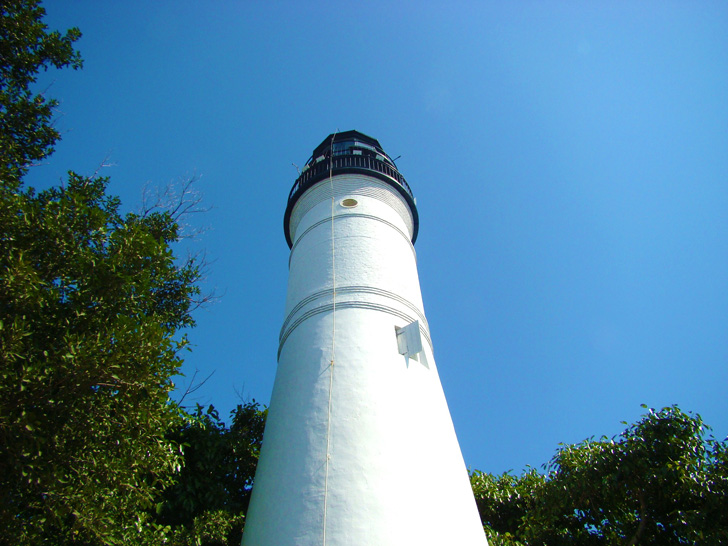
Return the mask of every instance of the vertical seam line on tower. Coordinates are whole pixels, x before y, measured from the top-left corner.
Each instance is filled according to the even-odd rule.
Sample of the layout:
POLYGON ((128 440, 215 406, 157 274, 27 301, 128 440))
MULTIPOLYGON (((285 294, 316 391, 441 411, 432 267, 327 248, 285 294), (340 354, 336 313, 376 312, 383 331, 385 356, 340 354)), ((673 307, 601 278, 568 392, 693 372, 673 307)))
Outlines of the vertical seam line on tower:
POLYGON ((332 134, 329 153, 329 178, 331 194, 331 233, 332 265, 332 338, 331 359, 329 368, 330 372, 329 393, 327 420, 327 425, 325 463, 324 500, 322 528, 322 546, 326 545, 327 510, 328 504, 328 483, 330 452, 331 416, 332 406, 333 376, 334 372, 335 354, 336 316, 336 275, 335 252, 335 231, 334 227, 335 199, 333 181, 333 148, 335 137, 338 131, 332 134))

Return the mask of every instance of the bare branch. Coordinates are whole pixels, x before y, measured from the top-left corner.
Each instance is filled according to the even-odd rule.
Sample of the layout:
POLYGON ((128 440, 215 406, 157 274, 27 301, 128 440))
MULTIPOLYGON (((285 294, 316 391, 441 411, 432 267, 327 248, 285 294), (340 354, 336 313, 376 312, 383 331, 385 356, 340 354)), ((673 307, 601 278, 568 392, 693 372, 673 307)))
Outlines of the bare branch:
POLYGON ((143 188, 140 215, 146 217, 156 212, 165 212, 169 214, 179 227, 179 239, 192 239, 203 233, 207 229, 200 227, 191 228, 191 224, 187 221, 190 216, 194 214, 209 212, 213 207, 202 205, 203 195, 193 186, 199 181, 200 177, 196 175, 192 175, 170 182, 163 187, 153 186, 148 182, 143 188))
POLYGON ((244 405, 250 403, 253 399, 249 395, 245 395, 245 382, 239 390, 237 387, 233 386, 234 391, 236 395, 240 402, 244 405))
POLYGON ((195 380, 199 372, 200 371, 196 369, 185 390, 181 397, 177 402, 177 406, 184 407, 182 403, 187 396, 194 393, 198 390, 214 375, 215 371, 211 372, 206 378, 199 383, 195 384, 195 380))
MULTIPOLYGON (((187 256, 182 267, 187 268, 195 268, 196 275, 192 282, 198 286, 206 281, 208 273, 213 262, 207 259, 207 252, 203 249, 193 252, 188 248, 187 251, 187 256)), ((190 312, 207 305, 218 301, 225 294, 218 295, 214 287, 212 290, 198 295, 198 296, 190 299, 191 305, 190 312)))
MULTIPOLYGON (((193 228, 188 220, 193 214, 209 212, 212 207, 202 205, 203 195, 194 187, 201 177, 195 175, 191 175, 170 182, 163 186, 154 186, 148 183, 144 186, 142 194, 142 202, 139 213, 144 218, 156 213, 168 213, 177 226, 177 239, 195 239, 207 230, 203 227, 197 226, 193 228)), ((209 269, 210 263, 204 250, 192 253, 188 246, 186 259, 179 267, 194 273, 190 283, 199 287, 206 277, 209 269)), ((191 305, 190 312, 215 301, 219 298, 214 290, 194 295, 190 300, 191 305)))
POLYGON ((102 169, 117 165, 115 163, 111 162, 110 158, 111 154, 107 152, 107 154, 97 167, 93 173, 88 179, 95 179, 99 177, 99 174, 102 169))

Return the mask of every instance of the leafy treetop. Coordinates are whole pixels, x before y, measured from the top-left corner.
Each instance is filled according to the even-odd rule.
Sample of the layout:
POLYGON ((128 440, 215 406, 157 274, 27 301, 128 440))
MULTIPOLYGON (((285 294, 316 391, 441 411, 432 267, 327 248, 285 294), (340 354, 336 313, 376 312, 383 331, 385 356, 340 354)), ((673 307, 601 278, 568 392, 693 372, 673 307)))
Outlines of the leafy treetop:
POLYGON ((41 21, 46 12, 37 0, 1 0, 0 5, 0 179, 5 185, 17 186, 30 165, 49 155, 60 135, 51 123, 56 100, 47 98, 41 93, 35 93, 32 88, 41 69, 71 67, 75 69, 82 67, 81 55, 72 46, 82 35, 76 27, 63 34, 57 31, 48 32, 48 27, 41 21))
POLYGON ((620 544, 700 544, 728 544, 728 442, 704 437, 709 428, 698 415, 686 414, 674 405, 658 411, 652 410, 614 439, 586 440, 578 444, 562 446, 547 467, 545 476, 530 468, 521 478, 507 474, 498 477, 476 471, 472 477, 472 483, 483 522, 494 546, 501 544, 597 545, 620 544))

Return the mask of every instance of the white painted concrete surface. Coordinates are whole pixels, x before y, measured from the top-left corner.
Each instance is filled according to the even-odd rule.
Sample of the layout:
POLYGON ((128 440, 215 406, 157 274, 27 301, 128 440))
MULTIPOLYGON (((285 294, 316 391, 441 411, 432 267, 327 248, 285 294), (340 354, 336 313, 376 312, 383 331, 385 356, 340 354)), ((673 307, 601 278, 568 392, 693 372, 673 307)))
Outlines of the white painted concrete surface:
POLYGON ((411 243, 412 218, 407 204, 394 188, 379 180, 362 175, 347 174, 333 177, 334 211, 333 221, 335 253, 332 253, 332 182, 326 179, 307 191, 298 201, 291 216, 292 249, 287 301, 276 378, 243 541, 244 546, 487 545, 436 367, 420 291, 414 248, 411 243), (399 354, 395 327, 402 327, 419 319, 424 351, 419 362, 399 354), (342 207, 342 199, 356 199, 356 207, 342 207))

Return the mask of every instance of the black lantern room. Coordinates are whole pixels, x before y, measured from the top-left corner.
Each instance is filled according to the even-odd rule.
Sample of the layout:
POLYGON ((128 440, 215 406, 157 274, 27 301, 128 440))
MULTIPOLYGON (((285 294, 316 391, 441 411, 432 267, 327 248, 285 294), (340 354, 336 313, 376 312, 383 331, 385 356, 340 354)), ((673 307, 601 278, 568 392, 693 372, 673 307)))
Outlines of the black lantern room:
POLYGON ((294 205, 303 193, 320 181, 340 174, 355 173, 374 177, 391 185, 403 196, 413 214, 413 227, 412 244, 417 240, 419 221, 414 197, 408 184, 398 170, 393 160, 386 154, 377 140, 357 131, 352 130, 329 135, 313 152, 311 157, 306 163, 290 192, 284 219, 284 229, 288 246, 292 247, 289 229, 289 222, 294 205))

